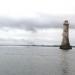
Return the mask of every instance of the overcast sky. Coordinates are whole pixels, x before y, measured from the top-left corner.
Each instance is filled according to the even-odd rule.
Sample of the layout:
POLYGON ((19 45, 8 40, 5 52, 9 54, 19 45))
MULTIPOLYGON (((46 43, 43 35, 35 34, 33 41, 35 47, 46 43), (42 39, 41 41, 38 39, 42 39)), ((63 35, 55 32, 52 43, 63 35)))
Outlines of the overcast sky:
POLYGON ((11 17, 15 18, 22 17, 36 17, 36 13, 42 13, 52 15, 63 15, 68 14, 66 15, 71 14, 73 14, 71 15, 75 14, 75 4, 74 0, 0 0, 0 15, 3 16, 11 17))
POLYGON ((74 22, 75 18, 75 7, 74 0, 0 0, 0 26, 7 26, 11 27, 26 28, 28 30, 34 30, 34 28, 43 28, 58 27, 62 27, 63 22, 65 19, 69 20, 70 23, 72 28, 74 27, 75 21, 74 22))
MULTIPOLYGON (((33 43, 34 40, 39 40, 41 41, 42 39, 42 43, 44 40, 45 42, 52 39, 52 40, 56 37, 52 34, 56 34, 56 30, 52 29, 54 28, 58 28, 57 32, 60 32, 57 34, 61 35, 59 33, 61 32, 60 28, 63 26, 63 22, 65 19, 69 20, 70 26, 71 28, 75 28, 75 1, 73 0, 0 0, 0 40, 2 41, 1 43, 6 40, 9 41, 13 40, 11 41, 13 42, 18 40, 19 42, 21 41, 25 42, 23 41, 28 41, 31 43, 33 43), (30 40, 28 39, 33 40, 31 41, 29 41, 30 40), (44 36, 49 36, 47 37, 44 36), (50 32, 50 36, 49 34, 50 32), (46 38, 43 38, 44 37, 46 38)), ((58 36, 57 38, 59 39, 58 36)))

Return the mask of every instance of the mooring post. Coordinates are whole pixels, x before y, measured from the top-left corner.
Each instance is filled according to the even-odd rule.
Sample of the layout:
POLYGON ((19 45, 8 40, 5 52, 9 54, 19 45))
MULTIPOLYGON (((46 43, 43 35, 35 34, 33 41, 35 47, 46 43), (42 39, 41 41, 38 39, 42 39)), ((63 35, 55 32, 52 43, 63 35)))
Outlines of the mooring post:
POLYGON ((70 46, 69 37, 69 25, 68 20, 65 20, 63 26, 63 35, 62 42, 60 48, 60 49, 69 50, 67 49, 72 49, 72 46, 70 46))

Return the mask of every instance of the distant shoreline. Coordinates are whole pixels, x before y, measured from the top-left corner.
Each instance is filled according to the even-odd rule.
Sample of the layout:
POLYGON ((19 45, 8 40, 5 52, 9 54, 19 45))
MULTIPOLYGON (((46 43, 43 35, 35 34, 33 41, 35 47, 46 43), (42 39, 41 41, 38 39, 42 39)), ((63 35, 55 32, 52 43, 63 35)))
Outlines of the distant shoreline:
POLYGON ((38 46, 49 47, 59 47, 59 45, 0 45, 1 46, 38 46))
MULTIPOLYGON (((0 45, 1 46, 32 46, 43 47, 60 47, 60 45, 0 45)), ((75 47, 75 46, 71 46, 74 47, 75 47)))
POLYGON ((0 45, 1 46, 36 46, 47 47, 59 47, 61 45, 0 45))

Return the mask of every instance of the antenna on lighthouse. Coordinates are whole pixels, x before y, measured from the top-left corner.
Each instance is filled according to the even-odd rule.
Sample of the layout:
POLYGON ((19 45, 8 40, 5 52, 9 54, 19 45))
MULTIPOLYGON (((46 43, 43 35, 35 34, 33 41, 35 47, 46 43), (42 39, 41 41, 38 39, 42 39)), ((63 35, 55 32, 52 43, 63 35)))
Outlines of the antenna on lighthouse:
POLYGON ((72 49, 72 46, 70 46, 69 37, 69 25, 68 20, 65 20, 63 26, 63 35, 62 42, 60 48, 60 49, 69 50, 67 49, 72 49))

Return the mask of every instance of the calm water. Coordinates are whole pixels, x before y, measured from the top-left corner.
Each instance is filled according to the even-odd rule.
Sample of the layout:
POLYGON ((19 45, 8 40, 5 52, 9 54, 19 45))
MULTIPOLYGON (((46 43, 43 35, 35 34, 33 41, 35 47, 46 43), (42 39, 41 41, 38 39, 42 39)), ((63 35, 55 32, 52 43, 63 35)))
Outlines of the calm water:
POLYGON ((0 46, 0 75, 75 75, 75 48, 74 48, 71 50, 66 51, 62 50, 61 50, 57 47, 35 47, 29 46, 31 47, 24 46, 26 47, 22 46, 0 46))

